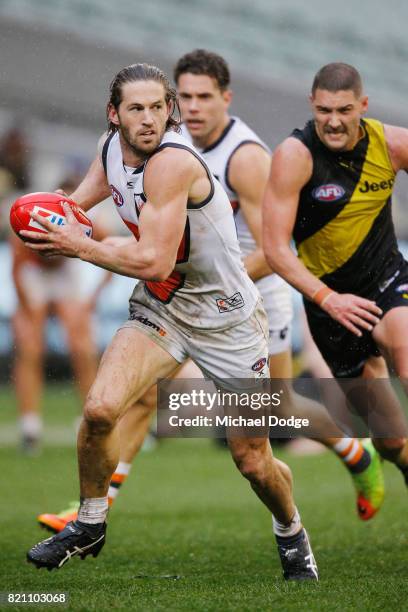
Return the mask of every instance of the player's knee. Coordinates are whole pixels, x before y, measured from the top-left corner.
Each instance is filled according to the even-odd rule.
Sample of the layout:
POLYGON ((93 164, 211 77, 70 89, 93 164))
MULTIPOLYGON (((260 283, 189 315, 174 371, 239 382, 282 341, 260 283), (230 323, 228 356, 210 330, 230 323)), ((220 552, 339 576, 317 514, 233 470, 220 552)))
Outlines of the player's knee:
POLYGON ((248 480, 252 483, 259 483, 263 482, 265 478, 265 473, 263 461, 258 458, 253 457, 250 459, 244 459, 238 467, 242 475, 248 480))
POLYGON ((267 475, 269 462, 267 457, 263 448, 259 449, 242 449, 234 454, 234 460, 237 467, 242 475, 243 476, 252 483, 260 483, 264 481, 267 475))
POLYGON ((120 407, 118 403, 114 401, 89 396, 85 405, 83 417, 88 426, 93 430, 103 432, 112 430, 115 426, 119 418, 120 412, 120 407))
POLYGON ((378 439, 375 441, 375 445, 378 451, 382 457, 388 460, 393 461, 397 460, 399 456, 406 444, 407 440, 408 439, 400 437, 402 438, 388 438, 378 439))

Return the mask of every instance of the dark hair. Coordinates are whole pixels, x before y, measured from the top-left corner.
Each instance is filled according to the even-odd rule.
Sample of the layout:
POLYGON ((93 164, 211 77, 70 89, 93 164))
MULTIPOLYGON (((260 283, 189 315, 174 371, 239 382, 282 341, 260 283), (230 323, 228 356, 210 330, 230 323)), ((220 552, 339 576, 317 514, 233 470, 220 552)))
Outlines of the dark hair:
POLYGON ((172 110, 166 124, 166 130, 172 129, 176 131, 180 130, 180 120, 174 116, 176 112, 180 115, 178 106, 176 90, 171 87, 169 80, 163 71, 157 67, 143 63, 136 63, 128 66, 119 71, 112 81, 109 89, 110 95, 106 110, 108 126, 108 130, 112 132, 119 128, 109 120, 109 110, 111 105, 117 110, 122 100, 122 88, 125 83, 139 81, 154 81, 162 84, 165 91, 165 100, 167 104, 172 102, 172 110))
POLYGON ((230 74, 227 62, 218 54, 202 49, 196 49, 191 52, 186 54, 179 59, 174 70, 174 80, 177 84, 181 74, 189 73, 197 75, 206 75, 216 80, 218 86, 221 91, 225 91, 228 87, 230 83, 230 74))
POLYGON ((324 66, 318 71, 314 79, 311 92, 313 96, 317 89, 326 90, 332 92, 336 92, 342 90, 352 90, 356 97, 360 97, 363 89, 361 77, 358 71, 352 66, 348 64, 337 62, 339 63, 331 63, 324 66))

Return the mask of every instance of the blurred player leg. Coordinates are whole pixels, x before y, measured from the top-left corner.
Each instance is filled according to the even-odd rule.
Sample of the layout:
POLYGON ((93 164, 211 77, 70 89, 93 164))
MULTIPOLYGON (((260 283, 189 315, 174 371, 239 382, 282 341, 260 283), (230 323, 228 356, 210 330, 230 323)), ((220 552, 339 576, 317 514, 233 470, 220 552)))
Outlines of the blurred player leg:
MULTIPOLYGON (((378 325, 374 328, 373 336, 386 360, 389 365, 391 371, 395 373, 405 391, 406 396, 408 396, 408 347, 405 333, 401 333, 401 329, 406 331, 408 322, 408 309, 404 305, 388 311, 378 325)), ((396 429, 400 433, 389 438, 385 437, 378 438, 374 440, 376 446, 383 457, 393 462, 401 472, 408 487, 408 452, 407 429, 405 415, 401 415, 400 402, 397 398, 393 389, 388 385, 389 394, 382 403, 390 408, 389 416, 390 420, 394 411, 397 416, 400 412, 400 417, 395 418, 402 421, 401 426, 393 427, 393 435, 396 429)), ((365 378, 385 378, 384 368, 378 371, 381 366, 378 359, 371 358, 366 364, 363 374, 365 378)), ((386 389, 383 383, 381 389, 386 389)))
MULTIPOLYGON (((140 400, 133 404, 120 420, 120 461, 130 465, 141 449, 150 427, 151 420, 156 409, 157 403, 157 388, 154 384, 143 396, 140 400)), ((112 496, 112 500, 117 496, 112 496)))
POLYGON ((300 311, 302 330, 302 348, 301 359, 303 366, 303 368, 315 378, 332 378, 332 374, 329 367, 324 360, 313 339, 310 332, 303 306, 300 311))
POLYGON ((15 351, 14 374, 15 390, 20 418, 22 447, 23 451, 29 454, 34 454, 38 452, 42 429, 40 406, 43 383, 44 330, 47 314, 47 304, 38 304, 25 307, 18 306, 13 319, 13 324, 16 352, 15 351))
MULTIPOLYGON (((357 497, 356 504, 358 516, 362 520, 369 520, 375 515, 382 505, 384 497, 384 480, 380 458, 372 443, 368 439, 364 442, 344 435, 331 418, 328 412, 320 403, 299 394, 290 389, 290 398, 285 410, 297 417, 307 417, 314 423, 320 432, 331 432, 328 436, 314 439, 323 444, 340 458, 349 472, 355 488, 357 497)), ((270 372, 271 378, 281 378, 288 381, 293 377, 291 355, 289 349, 283 353, 270 356, 270 372)))
POLYGON ((66 334, 66 338, 74 374, 75 379, 82 401, 85 401, 87 395, 92 384, 95 379, 98 365, 98 355, 94 337, 92 330, 92 312, 86 303, 67 299, 63 301, 58 301, 55 306, 56 313, 66 334))

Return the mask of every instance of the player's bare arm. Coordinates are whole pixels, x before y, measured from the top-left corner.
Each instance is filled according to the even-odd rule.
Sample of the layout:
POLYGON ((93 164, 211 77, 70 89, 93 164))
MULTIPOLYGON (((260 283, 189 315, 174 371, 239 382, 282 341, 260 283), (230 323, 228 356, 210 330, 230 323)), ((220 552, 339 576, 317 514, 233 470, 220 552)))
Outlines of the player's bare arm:
POLYGON ((94 206, 107 198, 111 195, 110 189, 108 184, 100 156, 98 154, 91 164, 87 173, 75 191, 71 194, 70 198, 74 201, 85 211, 89 210, 94 206))
POLYGON ((47 234, 39 237, 33 232, 22 232, 25 237, 36 242, 25 244, 31 249, 50 255, 62 255, 79 258, 119 274, 144 280, 165 280, 173 270, 176 260, 177 252, 185 228, 186 218, 186 206, 188 198, 199 200, 209 183, 198 161, 189 153, 183 150, 172 151, 170 156, 166 148, 150 160, 145 172, 145 188, 147 201, 141 212, 139 222, 140 238, 138 242, 113 247, 105 243, 100 243, 84 235, 68 206, 64 207, 69 224, 58 228, 47 222, 35 217, 48 230, 47 234))
POLYGON ((408 129, 400 127, 388 125, 384 125, 384 131, 387 143, 391 161, 393 167, 396 173, 400 170, 408 170, 408 129))
POLYGON ((262 246, 262 200, 267 182, 270 169, 270 156, 259 144, 249 143, 240 147, 233 155, 230 161, 228 176, 228 180, 233 189, 237 194, 242 212, 258 248, 244 258, 244 264, 251 279, 255 281, 270 274, 272 271, 265 258, 262 246))
MULTIPOLYGON (((89 210, 94 206, 109 197, 111 193, 104 170, 101 158, 103 145, 107 137, 106 133, 100 137, 97 148, 98 153, 81 182, 70 196, 73 201, 85 211, 89 210)), ((64 194, 59 188, 56 192, 64 194)))
POLYGON ((311 177, 313 164, 311 156, 306 147, 295 138, 289 137, 277 148, 273 156, 270 175, 265 193, 263 210, 264 248, 266 259, 273 269, 299 291, 308 299, 317 302, 323 310, 357 336, 361 335, 361 328, 369 330, 377 323, 381 311, 372 301, 350 294, 339 294, 326 287, 319 279, 309 272, 290 247, 298 207, 300 191, 311 177))
POLYGON ((287 138, 275 151, 272 160, 270 174, 264 196, 263 211, 263 241, 266 259, 273 269, 309 299, 322 284, 318 279, 309 272, 296 256, 290 245, 297 212, 299 195, 300 191, 310 178, 312 171, 312 160, 310 154, 304 146, 293 138, 287 138))
POLYGON ((135 244, 137 242, 136 238, 132 235, 126 236, 119 236, 114 235, 110 236, 107 236, 101 241, 105 244, 116 247, 120 246, 129 245, 135 244))
MULTIPOLYGON (((107 181, 102 162, 102 149, 107 137, 105 133, 100 139, 98 145, 98 154, 90 166, 86 175, 76 189, 69 197, 85 211, 86 211, 112 195, 107 181)), ((135 243, 136 239, 133 235, 127 236, 110 236, 106 229, 97 225, 94 229, 93 235, 95 239, 111 246, 120 246, 135 243)))

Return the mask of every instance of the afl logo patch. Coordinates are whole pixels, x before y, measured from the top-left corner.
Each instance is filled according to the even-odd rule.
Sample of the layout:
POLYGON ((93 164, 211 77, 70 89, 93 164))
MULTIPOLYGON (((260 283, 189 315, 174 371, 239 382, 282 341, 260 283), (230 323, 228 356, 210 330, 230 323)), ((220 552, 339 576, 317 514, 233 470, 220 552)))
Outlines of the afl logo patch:
POLYGON ((251 369, 256 372, 260 372, 264 367, 266 365, 267 359, 265 358, 261 358, 261 359, 256 362, 256 363, 252 365, 251 369))
POLYGON ((110 187, 112 195, 112 197, 116 205, 119 207, 123 206, 124 202, 123 196, 115 186, 111 184, 110 187))
POLYGON ((330 202, 339 200, 345 194, 345 190, 341 186, 334 184, 325 184, 327 185, 322 185, 314 189, 312 193, 313 198, 319 201, 326 202, 330 202))

